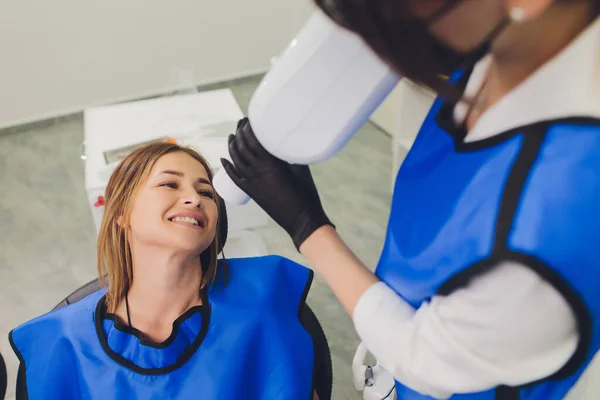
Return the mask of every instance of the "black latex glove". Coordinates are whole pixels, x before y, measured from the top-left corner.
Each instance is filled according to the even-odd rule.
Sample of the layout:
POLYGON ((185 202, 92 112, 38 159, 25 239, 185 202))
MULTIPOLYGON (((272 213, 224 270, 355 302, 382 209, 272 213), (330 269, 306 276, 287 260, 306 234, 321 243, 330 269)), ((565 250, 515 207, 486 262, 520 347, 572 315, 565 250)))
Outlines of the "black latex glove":
POLYGON ((297 249, 318 228, 325 225, 333 225, 327 217, 323 209, 318 193, 308 166, 302 165, 293 165, 276 158, 266 151, 256 138, 250 126, 248 119, 244 118, 238 124, 236 135, 229 135, 229 153, 235 166, 225 159, 221 159, 224 168, 235 184, 247 194, 290 235, 297 249))

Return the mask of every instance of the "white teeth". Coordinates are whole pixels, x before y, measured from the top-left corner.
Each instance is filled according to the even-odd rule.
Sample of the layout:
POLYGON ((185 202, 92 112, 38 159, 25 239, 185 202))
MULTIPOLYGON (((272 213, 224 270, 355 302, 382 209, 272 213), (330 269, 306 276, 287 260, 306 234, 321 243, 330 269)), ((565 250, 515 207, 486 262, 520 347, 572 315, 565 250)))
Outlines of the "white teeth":
POLYGON ((174 222, 183 222, 198 226, 200 225, 198 220, 188 217, 175 217, 171 220, 174 222))

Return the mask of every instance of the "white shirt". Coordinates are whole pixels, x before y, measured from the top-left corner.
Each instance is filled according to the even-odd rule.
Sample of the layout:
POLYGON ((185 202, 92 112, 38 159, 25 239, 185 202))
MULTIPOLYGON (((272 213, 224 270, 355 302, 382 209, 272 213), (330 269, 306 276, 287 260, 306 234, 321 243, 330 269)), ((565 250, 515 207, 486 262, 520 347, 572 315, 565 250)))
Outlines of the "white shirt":
MULTIPOLYGON (((395 379, 416 391, 438 398, 449 398, 452 394, 484 391, 503 384, 514 386, 528 383, 547 377, 560 369, 570 359, 578 344, 578 335, 574 313, 559 292, 527 266, 512 262, 504 262, 485 274, 474 279, 469 285, 446 296, 435 296, 415 310, 383 282, 375 284, 365 292, 356 305, 353 318, 359 336, 368 349, 395 379)), ((575 116, 600 117, 600 19, 598 19, 561 52, 484 113, 464 140, 471 142, 491 137, 509 129, 542 120, 575 116)), ((467 94, 476 92, 483 81, 491 60, 489 55, 478 63, 466 87, 467 94)), ((455 110, 455 118, 460 121, 465 118, 465 106, 459 103, 455 110)))

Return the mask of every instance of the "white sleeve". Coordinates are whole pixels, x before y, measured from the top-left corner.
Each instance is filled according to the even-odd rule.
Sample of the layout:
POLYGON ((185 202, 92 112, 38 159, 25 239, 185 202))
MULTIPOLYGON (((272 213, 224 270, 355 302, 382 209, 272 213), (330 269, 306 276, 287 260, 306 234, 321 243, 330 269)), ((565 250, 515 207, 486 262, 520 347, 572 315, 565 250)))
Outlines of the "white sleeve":
POLYGON ((472 280, 469 285, 446 296, 435 296, 416 311, 383 282, 375 284, 362 295, 355 308, 353 318, 358 334, 366 347, 386 370, 398 381, 418 392, 437 398, 447 398, 454 394, 476 392, 490 389, 502 384, 516 386, 547 377, 560 369, 574 353, 578 343, 578 335, 575 317, 569 305, 558 291, 532 270, 518 263, 507 262, 472 280))

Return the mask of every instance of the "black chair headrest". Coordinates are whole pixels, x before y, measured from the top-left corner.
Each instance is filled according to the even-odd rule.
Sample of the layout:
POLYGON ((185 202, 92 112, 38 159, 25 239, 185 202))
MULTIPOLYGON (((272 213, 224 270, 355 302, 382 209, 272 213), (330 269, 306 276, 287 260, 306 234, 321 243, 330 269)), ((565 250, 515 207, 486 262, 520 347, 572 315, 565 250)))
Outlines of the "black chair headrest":
POLYGON ((0 355, 0 400, 3 400, 5 397, 7 386, 7 372, 6 365, 3 358, 1 354, 0 355))
POLYGON ((218 252, 220 253, 222 251, 227 239, 228 233, 228 221, 226 205, 224 200, 219 197, 219 222, 218 220, 219 230, 218 234, 219 240, 219 247, 218 252))

